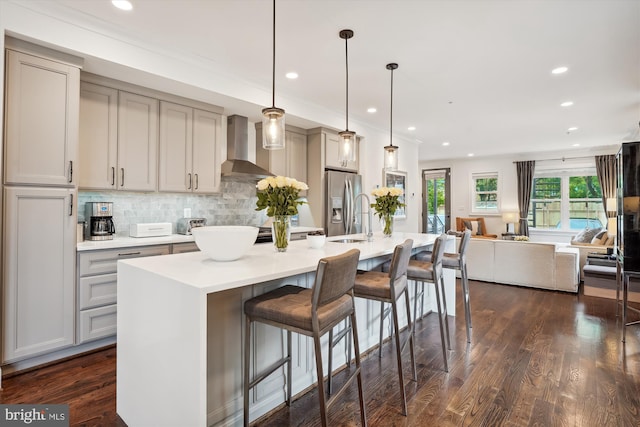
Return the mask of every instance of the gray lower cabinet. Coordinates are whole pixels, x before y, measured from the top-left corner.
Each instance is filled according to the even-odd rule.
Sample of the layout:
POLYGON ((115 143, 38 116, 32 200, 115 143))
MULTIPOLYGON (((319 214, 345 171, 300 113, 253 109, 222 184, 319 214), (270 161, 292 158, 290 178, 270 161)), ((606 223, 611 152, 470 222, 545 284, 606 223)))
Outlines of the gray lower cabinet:
POLYGON ((2 318, 2 363, 10 363, 69 347, 74 344, 74 291, 76 211, 74 205, 75 190, 71 188, 8 187, 4 189, 3 257, 2 270, 3 289, 2 318))
POLYGON ((102 338, 116 335, 117 297, 116 293, 117 285, 117 260, 160 255, 166 255, 172 252, 169 244, 93 251, 78 252, 77 329, 77 345, 102 338))

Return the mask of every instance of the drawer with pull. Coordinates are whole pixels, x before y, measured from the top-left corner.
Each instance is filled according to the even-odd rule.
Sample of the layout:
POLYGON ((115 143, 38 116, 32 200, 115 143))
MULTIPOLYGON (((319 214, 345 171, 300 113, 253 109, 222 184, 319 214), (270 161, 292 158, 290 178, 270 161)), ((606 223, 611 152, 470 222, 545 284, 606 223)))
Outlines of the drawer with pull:
POLYGON ((170 245, 152 245, 154 246, 131 247, 96 251, 84 252, 79 254, 79 273, 80 277, 92 275, 114 273, 117 271, 117 260, 124 259, 170 254, 170 245))

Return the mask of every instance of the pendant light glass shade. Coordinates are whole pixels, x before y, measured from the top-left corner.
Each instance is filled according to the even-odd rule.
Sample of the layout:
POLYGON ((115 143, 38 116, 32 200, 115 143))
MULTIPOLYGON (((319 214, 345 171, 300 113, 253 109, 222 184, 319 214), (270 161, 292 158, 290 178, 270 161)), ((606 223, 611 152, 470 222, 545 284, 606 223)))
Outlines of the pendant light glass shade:
POLYGON ((386 69, 391 71, 391 98, 390 107, 390 144, 384 147, 385 151, 384 165, 384 169, 390 171, 394 171, 398 169, 398 155, 397 151, 398 147, 393 145, 393 132, 392 128, 393 118, 393 71, 398 68, 398 63, 390 63, 386 65, 386 69))
POLYGON ((339 132, 340 140, 340 146, 338 155, 340 164, 345 168, 349 162, 355 162, 356 158, 355 142, 356 138, 356 133, 348 130, 348 52, 347 43, 348 39, 352 38, 354 34, 353 30, 346 29, 339 32, 340 38, 345 40, 345 53, 346 75, 346 124, 345 131, 339 132))
POLYGON ((389 145, 384 147, 385 153, 384 166, 385 170, 392 171, 398 170, 398 159, 397 152, 398 146, 389 145))
POLYGON ((340 143, 339 162, 346 167, 348 162, 355 162, 356 158, 355 147, 355 140, 356 136, 355 132, 349 131, 344 131, 340 132, 339 131, 340 143))
POLYGON ((275 107, 271 107, 269 108, 264 108, 262 111, 263 116, 262 121, 262 134, 263 148, 268 150, 285 148, 285 110, 275 107))
POLYGON ((285 149, 285 113, 284 109, 275 107, 275 54, 276 50, 275 45, 275 33, 276 21, 275 0, 273 0, 273 40, 272 94, 272 106, 262 110, 262 134, 263 148, 268 150, 285 149))

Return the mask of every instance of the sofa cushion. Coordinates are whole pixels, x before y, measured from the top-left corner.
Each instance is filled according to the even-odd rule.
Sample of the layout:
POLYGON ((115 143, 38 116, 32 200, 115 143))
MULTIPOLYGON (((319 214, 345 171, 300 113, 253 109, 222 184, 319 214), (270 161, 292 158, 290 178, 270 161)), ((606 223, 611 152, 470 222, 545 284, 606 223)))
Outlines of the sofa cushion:
POLYGON ((601 231, 601 228, 596 228, 592 229, 584 229, 579 233, 572 239, 572 243, 591 243, 592 240, 595 235, 601 231))

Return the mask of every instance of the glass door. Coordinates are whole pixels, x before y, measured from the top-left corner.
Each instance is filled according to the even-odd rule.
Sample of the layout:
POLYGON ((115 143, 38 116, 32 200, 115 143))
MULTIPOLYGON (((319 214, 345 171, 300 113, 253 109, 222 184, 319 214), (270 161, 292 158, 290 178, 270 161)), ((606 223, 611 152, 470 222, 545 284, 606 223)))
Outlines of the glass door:
POLYGON ((444 169, 433 169, 423 170, 423 202, 422 206, 423 222, 422 232, 429 233, 440 234, 451 229, 450 218, 450 168, 444 169))

